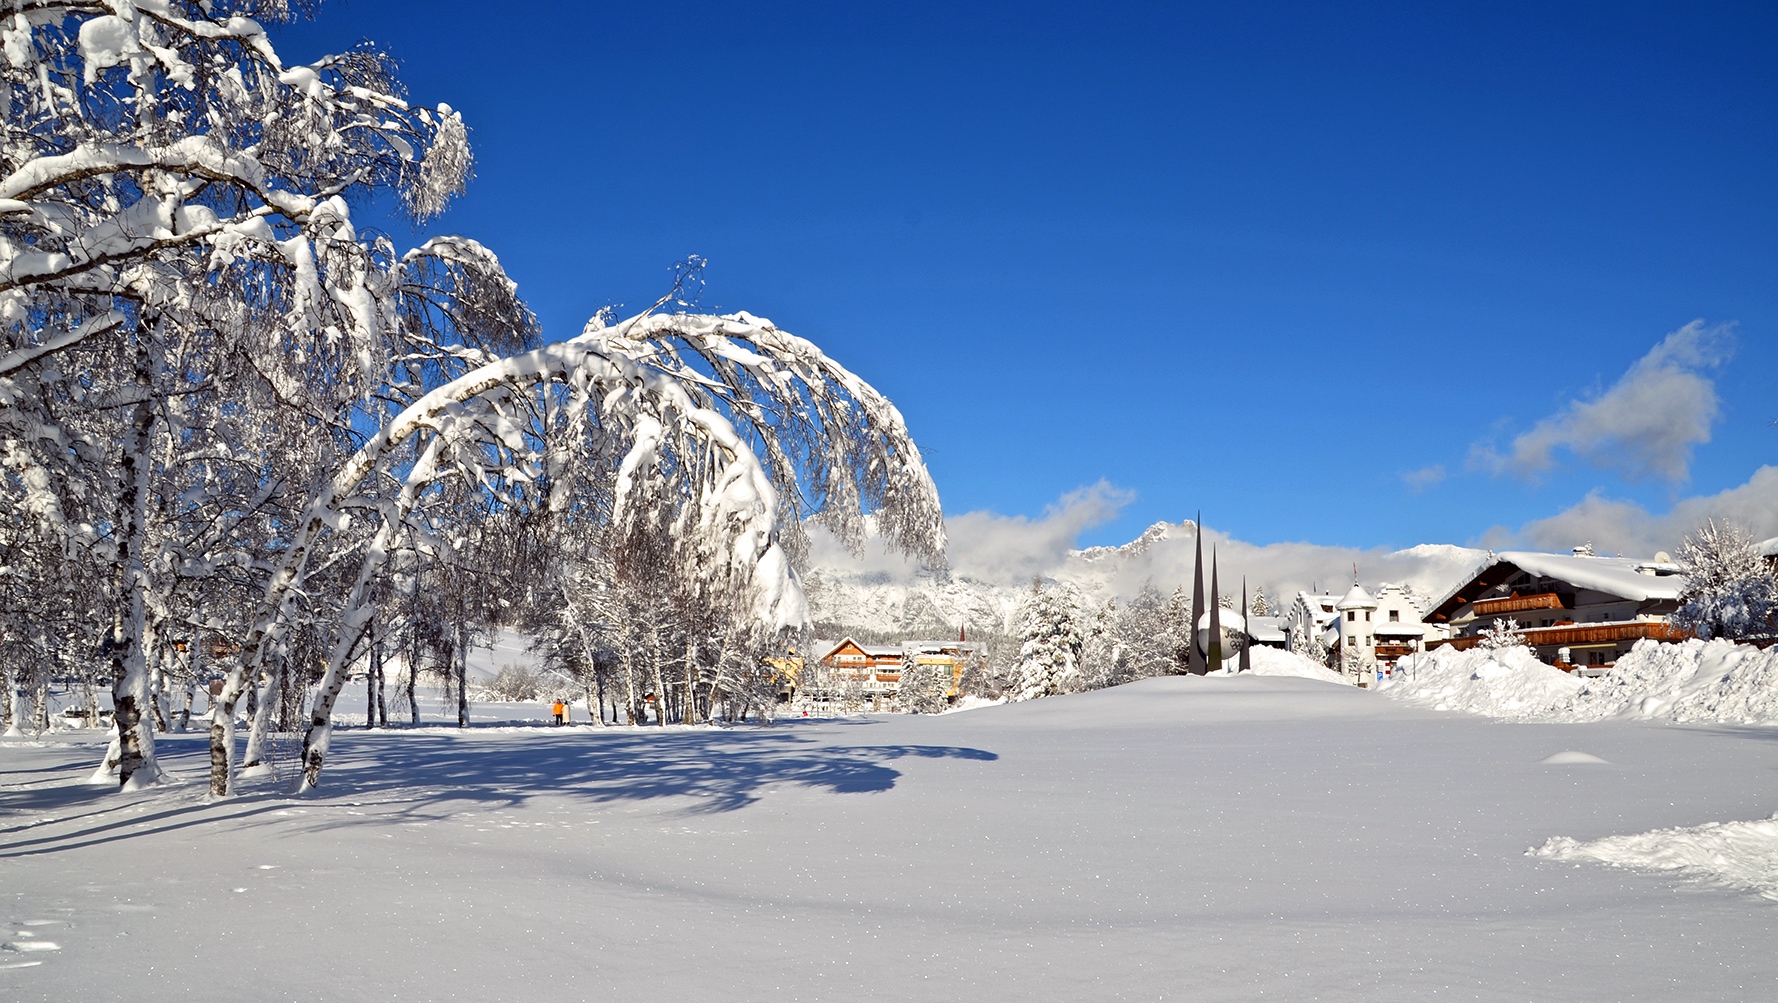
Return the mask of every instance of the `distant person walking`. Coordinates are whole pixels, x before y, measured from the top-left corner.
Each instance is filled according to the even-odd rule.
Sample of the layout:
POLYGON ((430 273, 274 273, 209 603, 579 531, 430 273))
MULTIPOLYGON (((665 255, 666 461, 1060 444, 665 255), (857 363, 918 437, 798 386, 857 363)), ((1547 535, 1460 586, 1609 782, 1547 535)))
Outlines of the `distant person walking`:
POLYGON ((567 707, 559 698, 553 703, 552 710, 554 717, 554 725, 559 726, 563 725, 565 722, 567 707))

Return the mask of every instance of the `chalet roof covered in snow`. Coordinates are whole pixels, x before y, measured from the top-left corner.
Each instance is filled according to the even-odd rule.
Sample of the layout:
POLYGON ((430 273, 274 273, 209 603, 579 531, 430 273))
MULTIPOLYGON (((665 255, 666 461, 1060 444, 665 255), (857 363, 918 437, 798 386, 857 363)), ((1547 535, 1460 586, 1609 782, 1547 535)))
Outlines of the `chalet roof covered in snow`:
POLYGON ((1758 552, 1762 557, 1778 557, 1778 537, 1773 537, 1755 545, 1758 552))
POLYGON ((1654 600, 1677 600, 1685 583, 1684 577, 1668 569, 1676 566, 1642 559, 1533 552, 1506 551, 1490 554, 1473 570, 1460 579, 1434 603, 1434 615, 1449 616, 1459 604, 1479 597, 1467 594, 1484 575, 1500 582, 1500 574, 1488 575, 1491 570, 1503 565, 1533 575, 1565 581, 1575 586, 1638 602, 1654 600))
POLYGON ((1355 583, 1351 590, 1349 590, 1336 606, 1337 610, 1360 609, 1375 609, 1378 605, 1375 599, 1361 586, 1355 583))
POLYGON ((1282 617, 1256 615, 1249 618, 1247 633, 1257 642, 1283 645, 1287 640, 1282 617))

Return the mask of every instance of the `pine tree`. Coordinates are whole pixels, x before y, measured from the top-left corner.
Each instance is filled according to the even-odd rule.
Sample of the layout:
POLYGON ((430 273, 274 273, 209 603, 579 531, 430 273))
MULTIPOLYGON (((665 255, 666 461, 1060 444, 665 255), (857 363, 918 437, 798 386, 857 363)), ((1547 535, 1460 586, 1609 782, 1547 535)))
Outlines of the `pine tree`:
POLYGON ((1028 595, 1020 617, 1020 664, 1015 686, 1014 699, 1023 700, 1075 691, 1080 688, 1079 660, 1084 642, 1078 622, 1078 609, 1073 597, 1064 586, 1046 586, 1039 580, 1034 580, 1032 592, 1028 595))
POLYGON ((1167 632, 1166 639, 1173 662, 1173 673, 1190 673, 1192 664, 1191 652, 1195 643, 1195 625, 1191 618, 1191 609, 1184 595, 1183 586, 1176 588, 1168 601, 1164 614, 1167 632))
POLYGON ((922 663, 914 652, 908 651, 903 655, 898 687, 898 702, 903 711, 916 714, 934 714, 942 712, 948 705, 947 697, 953 681, 952 668, 946 663, 922 663))
POLYGON ((1253 616, 1268 616, 1272 615, 1270 603, 1263 586, 1255 586, 1250 605, 1250 611, 1253 616))

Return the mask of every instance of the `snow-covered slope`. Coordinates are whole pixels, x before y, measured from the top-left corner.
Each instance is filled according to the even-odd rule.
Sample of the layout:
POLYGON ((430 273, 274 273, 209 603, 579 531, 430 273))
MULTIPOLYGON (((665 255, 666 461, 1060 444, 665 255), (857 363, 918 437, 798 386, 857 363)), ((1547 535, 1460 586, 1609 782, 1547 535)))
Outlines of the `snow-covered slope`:
POLYGON ((542 718, 543 705, 474 707, 477 727, 341 731, 320 790, 296 799, 266 781, 221 801, 206 797, 207 746, 203 734, 162 736, 167 767, 187 781, 149 794, 106 794, 81 782, 106 747, 102 732, 0 744, 0 1001, 67 1003, 129 999, 224 1003, 263 999, 520 1001, 550 1003, 679 995, 711 1001, 1290 1001, 1759 1000, 1778 979, 1778 912, 1769 901, 1695 880, 1715 867, 1744 887, 1773 840, 1761 824, 1695 828, 1716 820, 1767 816, 1778 747, 1763 730, 1658 727, 1642 721, 1524 725, 1425 711, 1358 690, 1298 678, 1159 678, 1103 691, 944 715, 879 715, 732 729, 512 727, 514 717, 542 718), (1641 865, 1685 841, 1705 851, 1690 868, 1649 875, 1525 856, 1555 835, 1581 841, 1665 830, 1666 836, 1599 845, 1592 857, 1641 865), (1587 751, 1611 765, 1550 765, 1560 750, 1587 751))

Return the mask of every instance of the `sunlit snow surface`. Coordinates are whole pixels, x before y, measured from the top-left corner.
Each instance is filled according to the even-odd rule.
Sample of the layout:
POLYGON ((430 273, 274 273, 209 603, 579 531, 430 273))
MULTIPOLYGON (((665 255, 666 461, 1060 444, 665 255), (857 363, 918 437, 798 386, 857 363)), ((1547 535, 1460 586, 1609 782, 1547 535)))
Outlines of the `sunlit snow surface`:
POLYGON ((879 716, 728 730, 545 728, 500 718, 540 719, 542 707, 477 707, 478 728, 340 733, 320 792, 294 801, 263 785, 221 804, 203 801, 201 736, 164 735, 159 746, 187 784, 147 795, 118 795, 82 784, 103 746, 90 732, 0 746, 0 1000, 468 999, 546 1001, 680 996, 716 1000, 1630 1000, 1778 999, 1778 907, 1756 894, 1692 875, 1578 865, 1527 854, 1562 833, 1578 841, 1770 814, 1778 797, 1778 734, 1762 727, 1622 721, 1526 724, 1432 711, 1345 686, 1275 676, 1154 679, 1118 689, 937 716, 879 716), (1582 750, 1605 764, 1549 765, 1550 756, 1582 750))

